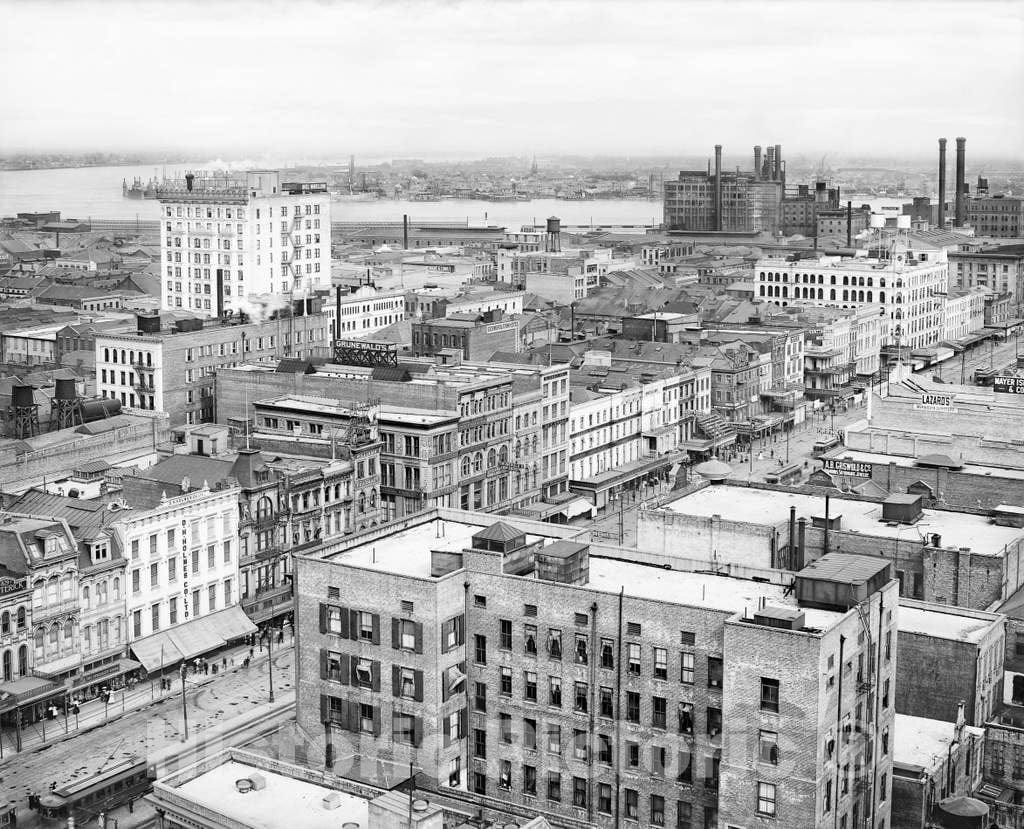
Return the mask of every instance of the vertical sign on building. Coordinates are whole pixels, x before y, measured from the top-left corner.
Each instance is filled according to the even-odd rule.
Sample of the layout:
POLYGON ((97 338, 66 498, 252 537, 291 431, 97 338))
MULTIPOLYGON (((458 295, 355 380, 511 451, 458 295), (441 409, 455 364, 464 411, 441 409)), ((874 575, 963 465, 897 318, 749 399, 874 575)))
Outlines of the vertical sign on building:
POLYGON ((188 521, 184 516, 181 521, 181 560, 183 583, 182 593, 183 607, 183 620, 188 621, 190 617, 190 609, 189 600, 190 596, 189 589, 190 572, 189 567, 189 552, 188 521))

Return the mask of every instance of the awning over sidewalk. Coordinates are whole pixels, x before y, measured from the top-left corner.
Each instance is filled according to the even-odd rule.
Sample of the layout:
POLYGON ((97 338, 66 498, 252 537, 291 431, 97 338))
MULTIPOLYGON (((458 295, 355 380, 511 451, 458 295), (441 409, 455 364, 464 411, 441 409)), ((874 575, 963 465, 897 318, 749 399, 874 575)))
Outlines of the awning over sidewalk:
POLYGON ((17 706, 43 699, 61 690, 61 686, 43 678, 35 676, 23 676, 9 682, 5 682, 0 690, 0 713, 13 709, 17 706))
POLYGON ((158 671, 162 665, 166 666, 207 653, 257 630, 256 626, 245 614, 240 606, 235 605, 230 608, 200 617, 136 641, 130 645, 132 651, 148 672, 158 671))
POLYGON ((82 658, 81 654, 72 654, 56 660, 53 660, 34 667, 34 673, 39 676, 52 680, 58 679, 61 675, 77 669, 82 663, 82 658))

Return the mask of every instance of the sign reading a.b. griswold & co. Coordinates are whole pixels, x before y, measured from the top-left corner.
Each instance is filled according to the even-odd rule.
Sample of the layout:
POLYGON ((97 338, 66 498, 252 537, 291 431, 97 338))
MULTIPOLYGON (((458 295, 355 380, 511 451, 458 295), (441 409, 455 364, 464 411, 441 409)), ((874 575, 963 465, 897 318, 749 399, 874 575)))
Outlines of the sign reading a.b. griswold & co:
POLYGON ((823 461, 823 467, 824 471, 834 474, 850 477, 867 478, 871 478, 872 466, 870 463, 850 460, 846 460, 839 458, 825 458, 823 461))
POLYGON ((998 375, 993 378, 993 388, 994 392, 1020 395, 1024 393, 1024 377, 1008 376, 1000 376, 998 375))

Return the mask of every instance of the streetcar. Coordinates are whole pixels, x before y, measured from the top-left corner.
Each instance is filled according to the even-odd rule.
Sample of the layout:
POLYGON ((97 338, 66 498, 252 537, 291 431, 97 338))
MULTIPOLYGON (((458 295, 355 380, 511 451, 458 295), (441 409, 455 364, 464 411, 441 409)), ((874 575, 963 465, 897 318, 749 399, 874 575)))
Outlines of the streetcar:
POLYGON ((141 796, 150 790, 152 782, 145 759, 127 759, 94 776, 61 786, 40 796, 33 807, 42 817, 65 822, 71 817, 81 820, 87 820, 103 812, 111 811, 141 796))
POLYGON ((800 480, 803 474, 803 468, 801 464, 791 464, 769 472, 765 476, 765 481, 770 484, 789 484, 800 480))

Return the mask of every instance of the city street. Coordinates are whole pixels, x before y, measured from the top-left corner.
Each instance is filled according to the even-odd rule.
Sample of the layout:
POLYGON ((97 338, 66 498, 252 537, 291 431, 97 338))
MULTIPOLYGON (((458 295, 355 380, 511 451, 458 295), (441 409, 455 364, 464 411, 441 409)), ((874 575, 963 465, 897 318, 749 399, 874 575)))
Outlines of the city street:
MULTIPOLYGON (((103 704, 94 701, 83 706, 80 724, 85 730, 69 739, 45 744, 32 740, 19 755, 5 749, 0 765, 0 790, 19 807, 19 826, 32 826, 35 815, 27 810, 28 793, 44 793, 54 781, 59 785, 90 777, 116 763, 170 746, 182 740, 181 678, 174 676, 172 691, 165 691, 161 699, 158 682, 152 700, 148 682, 128 692, 125 715, 105 725, 85 720, 97 716, 92 709, 98 705, 99 723, 103 715, 103 704), (130 711, 133 701, 138 707, 130 711)), ((224 673, 186 677, 189 736, 221 724, 268 700, 269 684, 266 651, 256 653, 255 658, 247 669, 240 666, 249 648, 236 648, 224 653, 236 663, 224 673)), ((293 648, 287 644, 273 650, 273 688, 282 693, 291 690, 294 676, 293 648)), ((119 691, 111 700, 109 715, 120 714, 121 699, 119 691)), ((59 721, 51 721, 48 726, 57 726, 59 721)), ((63 736, 62 719, 58 726, 63 736)))
POLYGON ((921 370, 918 374, 926 376, 934 375, 944 382, 959 384, 962 376, 965 384, 971 384, 976 370, 980 368, 987 369, 991 368, 1000 369, 1015 363, 1018 346, 1018 339, 1012 335, 1004 342, 993 339, 970 348, 966 351, 938 365, 921 370))

